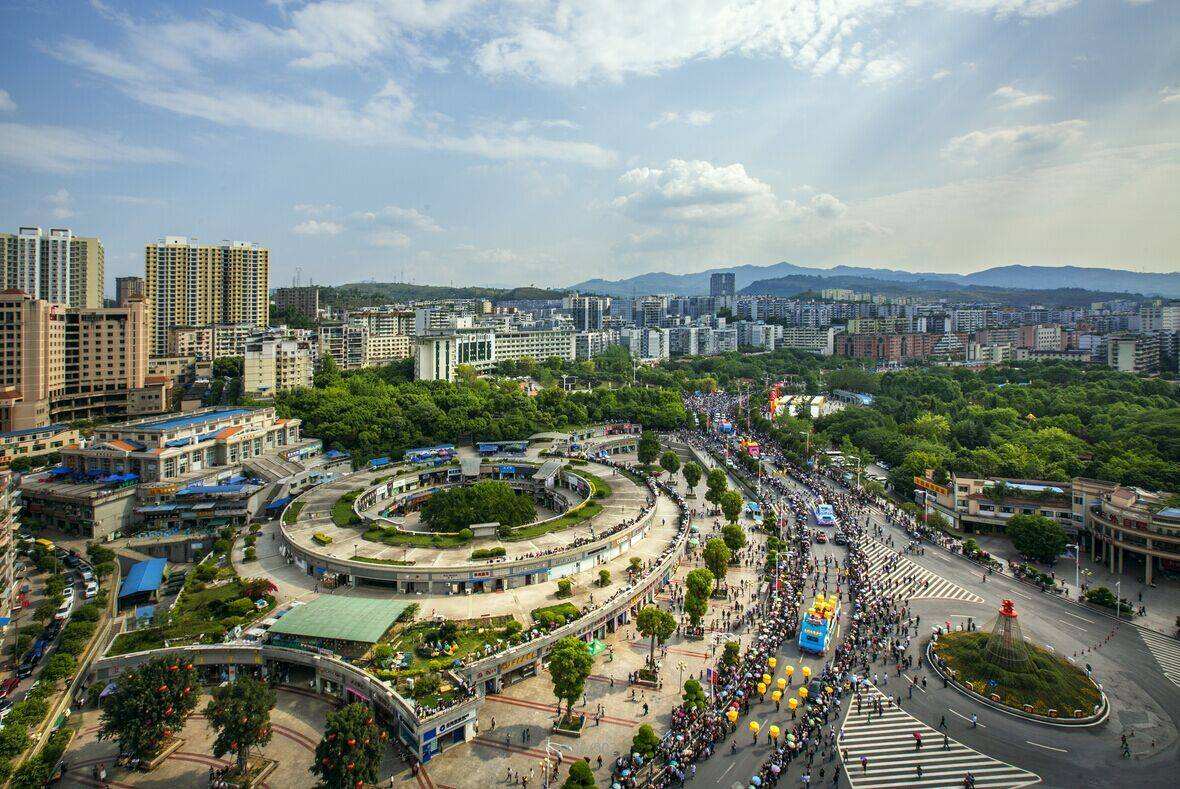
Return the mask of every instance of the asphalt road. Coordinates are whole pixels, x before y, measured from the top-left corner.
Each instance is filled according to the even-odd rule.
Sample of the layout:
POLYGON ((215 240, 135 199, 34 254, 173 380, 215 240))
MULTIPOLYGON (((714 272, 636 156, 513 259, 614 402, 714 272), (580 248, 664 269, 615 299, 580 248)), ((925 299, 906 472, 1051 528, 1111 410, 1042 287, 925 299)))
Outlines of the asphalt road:
MULTIPOLYGON (((1112 702, 1111 716, 1104 725, 1080 730, 1036 724, 974 702, 953 689, 944 689, 934 673, 924 670, 909 673, 917 678, 926 675, 927 686, 907 698, 902 681, 893 674, 884 692, 903 695, 902 711, 934 729, 945 717, 948 736, 984 756, 1036 774, 1045 787, 1170 787, 1179 785, 1180 750, 1177 746, 1177 723, 1180 719, 1180 687, 1167 677, 1139 629, 1007 578, 992 575, 985 580, 974 564, 929 545, 922 556, 902 555, 917 571, 948 582, 984 602, 948 597, 912 600, 911 608, 923 621, 913 649, 923 644, 934 624, 951 621, 953 627, 971 617, 980 628, 990 628, 1002 599, 1013 599, 1025 636, 1083 664, 1090 663, 1112 702), (1134 758, 1121 759, 1120 734, 1128 733, 1134 758), (977 726, 971 726, 970 716, 977 715, 977 726)), ((768 754, 767 744, 751 745, 747 722, 756 719, 765 725, 790 718, 785 706, 777 715, 772 702, 755 707, 739 725, 737 754, 731 756, 728 740, 711 759, 700 765, 693 784, 744 788, 768 754)), ((867 776, 863 776, 855 763, 851 784, 842 769, 838 786, 859 789, 875 786, 961 786, 961 780, 940 779, 928 770, 923 780, 899 773, 890 778, 877 775, 875 758, 867 776)), ((1021 786, 1010 768, 994 766, 992 783, 987 781, 988 770, 977 771, 978 786, 1021 786)), ((1164 660, 1180 658, 1180 643, 1147 635, 1164 660)), ((829 544, 813 546, 813 553, 843 558, 846 549, 829 544)), ((885 541, 891 536, 898 550, 909 541, 903 531, 885 526, 885 541)), ((799 664, 799 652, 791 643, 780 650, 781 662, 799 664)), ((800 768, 796 767, 778 785, 799 786, 800 768)), ((833 765, 828 764, 822 785, 830 787, 833 765)), ((851 732, 860 723, 855 713, 847 726, 851 732)), ((812 786, 819 786, 818 763, 812 774, 812 786)), ((909 719, 900 720, 894 728, 909 729, 909 719)), ((840 721, 850 713, 846 702, 840 721)))

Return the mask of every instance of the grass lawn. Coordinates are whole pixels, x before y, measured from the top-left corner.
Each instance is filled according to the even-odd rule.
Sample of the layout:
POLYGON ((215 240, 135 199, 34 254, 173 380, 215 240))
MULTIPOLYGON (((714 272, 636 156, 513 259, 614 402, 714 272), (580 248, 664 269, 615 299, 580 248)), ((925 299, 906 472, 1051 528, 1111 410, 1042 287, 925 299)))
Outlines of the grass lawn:
POLYGON ((592 486, 592 496, 596 499, 604 499, 610 497, 613 493, 612 487, 603 479, 583 469, 576 470, 577 475, 586 479, 592 486))
POLYGON ((417 647, 425 642, 427 636, 437 630, 437 623, 423 622, 414 624, 397 633, 389 642, 395 653, 399 652, 410 653, 412 660, 407 668, 394 670, 393 675, 400 678, 438 671, 450 667, 455 659, 461 659, 482 649, 487 644, 495 644, 501 639, 502 626, 493 625, 477 628, 464 627, 459 629, 457 634, 458 650, 452 655, 443 655, 436 657, 424 657, 417 652, 417 647))
POLYGON ((567 602, 533 609, 530 614, 534 622, 545 625, 555 622, 565 623, 577 618, 581 613, 580 609, 572 603, 567 602))
POLYGON ((304 506, 305 502, 299 501, 291 504, 286 510, 283 515, 283 523, 287 525, 291 525, 295 523, 304 506))
POLYGON ((369 563, 399 566, 410 566, 415 564, 415 561, 392 559, 387 559, 371 557, 364 557, 358 556, 353 558, 356 561, 369 563))
MULTIPOLYGON (((121 634, 116 639, 109 654, 116 655, 148 649, 163 647, 165 641, 195 643, 210 639, 219 641, 227 627, 226 622, 233 614, 223 609, 226 605, 244 596, 242 581, 236 578, 228 584, 199 591, 185 590, 178 606, 166 615, 168 621, 164 625, 121 634)), ((242 618, 248 622, 263 616, 274 608, 274 599, 268 597, 268 606, 263 612, 253 608, 242 618)))
POLYGON ((353 503, 362 491, 354 490, 342 495, 331 507, 331 518, 336 525, 342 527, 356 526, 362 523, 361 519, 353 510, 353 503))
POLYGON ((952 632, 941 637, 934 647, 935 654, 945 659, 960 680, 972 685, 973 689, 984 695, 998 694, 1004 704, 1018 708, 1030 703, 1037 714, 1046 714, 1049 709, 1056 709, 1061 715, 1071 717, 1077 708, 1089 714, 1100 701, 1099 692, 1083 671, 1057 655, 1026 642, 1031 655, 1028 667, 1015 672, 1006 670, 985 659, 984 650, 989 634, 982 632, 952 632), (990 687, 989 680, 995 680, 997 684, 990 687))
POLYGON ((440 549, 461 547, 469 543, 471 538, 458 533, 417 534, 401 532, 393 528, 382 528, 376 527, 365 531, 362 535, 364 539, 398 547, 417 547, 424 548, 431 547, 440 549))
POLYGON ((525 525, 514 530, 501 539, 509 542, 530 539, 549 533, 563 530, 582 523, 592 518, 601 512, 604 507, 592 498, 586 505, 567 514, 549 521, 525 525))

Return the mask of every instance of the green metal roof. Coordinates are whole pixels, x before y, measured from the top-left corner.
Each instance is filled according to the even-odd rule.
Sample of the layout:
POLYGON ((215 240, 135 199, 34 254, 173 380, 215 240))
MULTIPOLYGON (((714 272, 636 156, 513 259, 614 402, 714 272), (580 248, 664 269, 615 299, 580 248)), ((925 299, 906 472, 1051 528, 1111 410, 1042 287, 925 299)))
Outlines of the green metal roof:
POLYGON ((317 638, 374 643, 389 629, 410 603, 382 599, 350 597, 339 595, 324 595, 293 609, 280 618, 270 629, 271 633, 317 638))

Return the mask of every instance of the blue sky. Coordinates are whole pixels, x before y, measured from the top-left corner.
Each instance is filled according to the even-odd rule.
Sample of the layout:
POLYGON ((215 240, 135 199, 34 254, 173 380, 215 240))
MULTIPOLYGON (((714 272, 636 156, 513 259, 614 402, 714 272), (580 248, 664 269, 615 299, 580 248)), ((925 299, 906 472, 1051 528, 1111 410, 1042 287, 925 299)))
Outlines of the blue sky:
POLYGON ((567 284, 594 276, 617 278, 651 270, 690 271, 730 264, 856 265, 961 272, 1011 263, 1121 267, 1155 272, 1180 270, 1180 5, 1161 0, 284 0, 209 4, 82 0, 0 0, 0 206, 6 231, 24 223, 68 227, 106 243, 109 275, 142 272, 142 245, 166 234, 255 241, 272 248, 272 285, 289 284, 297 269, 319 284, 370 279, 447 284, 567 284))

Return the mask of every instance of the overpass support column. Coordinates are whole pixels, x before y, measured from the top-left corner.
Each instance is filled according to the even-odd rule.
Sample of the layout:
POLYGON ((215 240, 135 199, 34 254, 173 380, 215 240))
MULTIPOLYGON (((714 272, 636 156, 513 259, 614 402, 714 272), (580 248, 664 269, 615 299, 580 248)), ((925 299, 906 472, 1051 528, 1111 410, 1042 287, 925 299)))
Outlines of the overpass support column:
POLYGON ((1147 551, 1144 555, 1145 569, 1144 583, 1149 586, 1152 582, 1153 576, 1153 564, 1154 560, 1151 553, 1152 543, 1149 538, 1147 541, 1147 551))

